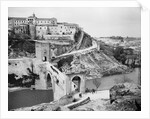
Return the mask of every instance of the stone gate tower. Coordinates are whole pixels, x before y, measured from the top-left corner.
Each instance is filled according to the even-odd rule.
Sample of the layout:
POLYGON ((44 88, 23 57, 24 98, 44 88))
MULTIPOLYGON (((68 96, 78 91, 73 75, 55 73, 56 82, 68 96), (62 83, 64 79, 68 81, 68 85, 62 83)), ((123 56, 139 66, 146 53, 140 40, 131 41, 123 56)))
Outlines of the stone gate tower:
POLYGON ((31 39, 35 39, 36 33, 36 20, 37 18, 33 12, 33 15, 28 17, 27 19, 29 26, 29 28, 31 39))

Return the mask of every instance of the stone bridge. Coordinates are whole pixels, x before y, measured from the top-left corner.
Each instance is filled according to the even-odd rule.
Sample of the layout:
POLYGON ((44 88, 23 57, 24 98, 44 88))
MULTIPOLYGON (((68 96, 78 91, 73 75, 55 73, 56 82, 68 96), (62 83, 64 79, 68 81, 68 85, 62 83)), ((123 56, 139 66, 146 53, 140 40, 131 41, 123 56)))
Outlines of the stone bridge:
POLYGON ((62 97, 69 94, 74 91, 83 92, 85 91, 85 80, 83 75, 79 74, 69 75, 65 75, 67 74, 63 73, 60 71, 50 63, 48 62, 41 62, 43 63, 39 64, 37 69, 39 69, 38 74, 39 74, 39 78, 40 79, 36 80, 35 85, 35 89, 47 89, 51 88, 53 89, 54 99, 54 100, 58 100, 62 97))
POLYGON ((72 90, 70 86, 71 86, 71 83, 68 76, 67 76, 58 70, 58 69, 48 62, 44 62, 38 65, 39 69, 38 73, 40 78, 35 81, 35 89, 47 89, 52 88, 54 96, 54 100, 58 100, 59 99, 65 95, 69 94, 72 90))
POLYGON ((51 63, 47 62, 43 62, 37 59, 23 58, 21 59, 9 59, 8 64, 8 74, 15 74, 16 76, 16 80, 20 80, 20 78, 24 78, 22 77, 26 75, 26 76, 30 75, 29 70, 33 72, 35 74, 39 75, 39 78, 35 79, 35 84, 34 86, 35 90, 46 90, 51 89, 53 90, 54 100, 58 100, 62 97, 66 95, 67 95, 73 91, 74 91, 78 88, 79 90, 81 83, 81 82, 80 78, 71 76, 67 76, 66 74, 61 72, 54 66, 51 63), (78 82, 77 84, 72 81, 73 80, 79 81, 78 82))

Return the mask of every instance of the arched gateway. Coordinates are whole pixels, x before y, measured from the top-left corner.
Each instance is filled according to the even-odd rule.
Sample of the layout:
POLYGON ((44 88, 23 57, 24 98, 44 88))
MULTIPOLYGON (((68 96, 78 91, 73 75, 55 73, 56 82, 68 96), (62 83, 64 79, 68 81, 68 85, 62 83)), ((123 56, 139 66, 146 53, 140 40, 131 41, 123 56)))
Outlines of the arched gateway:
POLYGON ((47 89, 52 88, 52 79, 49 73, 47 75, 47 89))
POLYGON ((81 78, 78 76, 76 76, 72 78, 72 83, 73 81, 76 85, 77 86, 76 91, 80 92, 81 90, 81 78))

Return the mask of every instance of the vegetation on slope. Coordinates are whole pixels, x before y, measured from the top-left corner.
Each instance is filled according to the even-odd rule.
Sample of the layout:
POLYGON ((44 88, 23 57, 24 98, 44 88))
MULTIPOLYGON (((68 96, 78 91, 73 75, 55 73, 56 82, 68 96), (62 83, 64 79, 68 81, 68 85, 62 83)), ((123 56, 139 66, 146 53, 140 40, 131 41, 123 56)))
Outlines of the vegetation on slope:
POLYGON ((34 57, 35 53, 35 44, 34 42, 29 40, 30 38, 30 36, 26 34, 15 34, 14 32, 10 32, 8 35, 8 54, 9 58, 14 58, 26 56, 27 57, 34 57))

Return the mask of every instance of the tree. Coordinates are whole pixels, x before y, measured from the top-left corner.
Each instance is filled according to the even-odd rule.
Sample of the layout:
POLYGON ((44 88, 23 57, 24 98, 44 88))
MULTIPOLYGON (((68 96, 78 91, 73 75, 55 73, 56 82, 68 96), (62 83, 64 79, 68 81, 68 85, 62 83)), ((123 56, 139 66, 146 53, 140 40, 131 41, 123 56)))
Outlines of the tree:
POLYGON ((101 83, 95 79, 94 78, 93 83, 96 87, 98 90, 98 86, 99 87, 101 83))
POLYGON ((115 51, 114 52, 114 57, 120 62, 122 62, 122 64, 125 64, 126 59, 126 55, 124 51, 123 47, 119 47, 121 46, 117 47, 115 51))
POLYGON ((120 58, 120 55, 123 54, 123 47, 120 47, 120 46, 116 48, 114 52, 114 56, 116 59, 120 58))
POLYGON ((11 32, 8 36, 8 52, 9 50, 8 54, 9 52, 8 56, 13 50, 14 52, 12 53, 17 54, 22 52, 23 56, 24 54, 25 56, 26 52, 31 53, 35 53, 35 42, 33 42, 29 41, 30 37, 28 34, 15 34, 12 30, 11 32))

